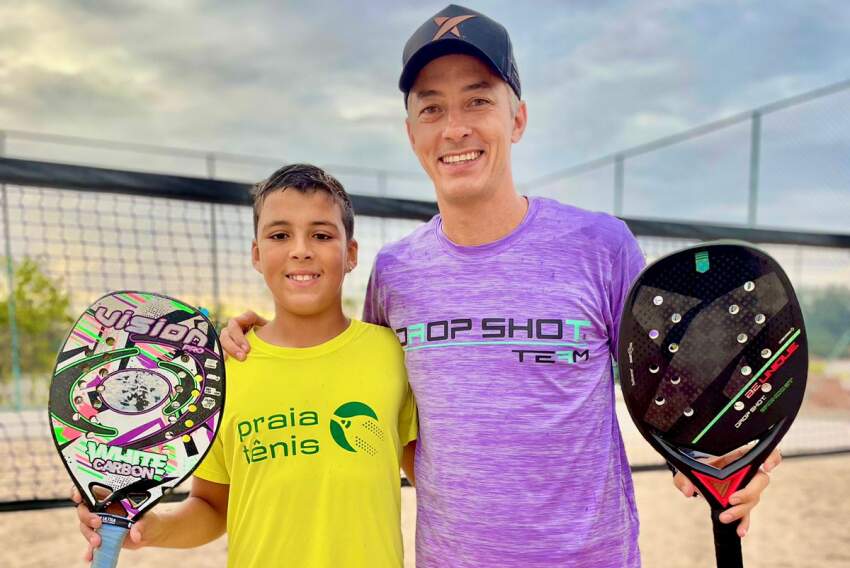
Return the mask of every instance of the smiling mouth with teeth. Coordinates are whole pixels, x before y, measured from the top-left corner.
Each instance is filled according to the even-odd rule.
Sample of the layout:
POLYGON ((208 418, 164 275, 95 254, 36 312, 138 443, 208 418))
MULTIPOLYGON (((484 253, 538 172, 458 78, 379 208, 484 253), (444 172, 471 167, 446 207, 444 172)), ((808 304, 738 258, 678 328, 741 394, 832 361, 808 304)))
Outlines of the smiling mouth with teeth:
POLYGON ((483 154, 483 151, 471 151, 461 154, 449 155, 441 157, 439 160, 445 164, 452 164, 463 163, 476 160, 478 158, 483 154))
POLYGON ((320 278, 320 274, 291 274, 286 277, 291 280, 300 281, 307 281, 320 278))

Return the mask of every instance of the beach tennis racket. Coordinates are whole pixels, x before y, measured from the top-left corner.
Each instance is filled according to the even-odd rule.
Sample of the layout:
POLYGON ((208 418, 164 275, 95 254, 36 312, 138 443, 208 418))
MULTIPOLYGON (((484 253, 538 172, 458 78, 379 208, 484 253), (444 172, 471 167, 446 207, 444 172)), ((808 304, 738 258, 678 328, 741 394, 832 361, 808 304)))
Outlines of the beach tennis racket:
POLYGON ((49 414, 53 440, 66 468, 88 507, 102 518, 101 545, 94 553, 93 568, 114 568, 123 542, 132 523, 193 472, 210 447, 220 423, 225 394, 225 379, 222 352, 213 324, 197 309, 175 299, 157 294, 123 291, 105 295, 90 306, 76 322, 60 350, 50 387, 49 414))
POLYGON ((737 523, 721 524, 718 515, 729 506, 729 496, 748 482, 791 425, 803 400, 808 368, 807 341, 800 306, 788 278, 776 261, 760 250, 744 243, 718 240, 664 256, 646 268, 632 286, 625 302, 619 333, 618 363, 623 394, 630 414, 642 435, 668 462, 688 477, 711 505, 718 568, 743 567, 740 540, 736 533, 737 523), (742 455, 722 467, 714 467, 706 462, 736 451, 742 455))

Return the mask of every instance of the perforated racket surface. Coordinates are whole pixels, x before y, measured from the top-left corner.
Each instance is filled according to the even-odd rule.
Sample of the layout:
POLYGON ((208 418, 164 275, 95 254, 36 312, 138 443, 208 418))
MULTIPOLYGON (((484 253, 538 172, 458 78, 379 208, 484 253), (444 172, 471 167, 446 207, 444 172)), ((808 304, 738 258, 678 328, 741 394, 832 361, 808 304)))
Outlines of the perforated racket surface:
POLYGON ((49 409, 53 439, 64 464, 88 506, 102 517, 102 545, 97 551, 92 565, 98 568, 115 566, 122 542, 130 525, 169 491, 190 475, 206 454, 219 427, 225 394, 224 360, 214 327, 200 311, 173 298, 150 293, 123 291, 104 296, 91 305, 76 322, 60 350, 51 383, 49 409), (106 514, 107 507, 115 508, 117 503, 127 515, 106 514))
POLYGON ((719 513, 729 507, 729 496, 744 485, 757 473, 759 467, 790 427, 804 398, 808 361, 806 334, 799 304, 789 280, 779 265, 767 254, 744 243, 718 241, 673 253, 648 266, 633 284, 624 307, 619 335, 618 360, 622 389, 630 415, 646 440, 696 485, 712 507, 718 567, 743 566, 736 526, 718 522, 719 513), (752 446, 742 457, 720 469, 705 464, 706 456, 721 456, 748 445, 752 446))

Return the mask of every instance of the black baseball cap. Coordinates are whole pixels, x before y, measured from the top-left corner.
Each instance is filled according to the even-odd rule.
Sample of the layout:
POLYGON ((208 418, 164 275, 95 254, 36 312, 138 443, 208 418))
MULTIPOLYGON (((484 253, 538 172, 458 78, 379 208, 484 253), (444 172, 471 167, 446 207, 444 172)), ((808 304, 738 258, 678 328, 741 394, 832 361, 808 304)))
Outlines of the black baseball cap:
POLYGON ((405 95, 405 105, 407 105, 407 96, 422 68, 435 58, 450 54, 468 54, 479 58, 489 65, 516 93, 517 97, 521 97, 521 88, 517 66, 514 58, 511 40, 506 29, 500 24, 480 13, 457 5, 452 4, 443 9, 419 27, 406 43, 403 53, 403 68, 398 87, 405 95))

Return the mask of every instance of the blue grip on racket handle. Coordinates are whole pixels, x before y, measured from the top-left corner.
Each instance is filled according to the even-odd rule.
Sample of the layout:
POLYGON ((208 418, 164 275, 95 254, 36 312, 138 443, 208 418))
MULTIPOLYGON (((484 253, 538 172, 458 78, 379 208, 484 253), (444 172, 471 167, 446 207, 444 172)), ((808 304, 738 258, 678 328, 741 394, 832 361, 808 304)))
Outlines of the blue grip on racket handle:
POLYGON ((132 523, 126 518, 108 514, 99 514, 102 521, 101 528, 97 531, 101 538, 101 545, 94 552, 91 568, 115 568, 117 564, 119 556, 124 540, 128 533, 132 523))

